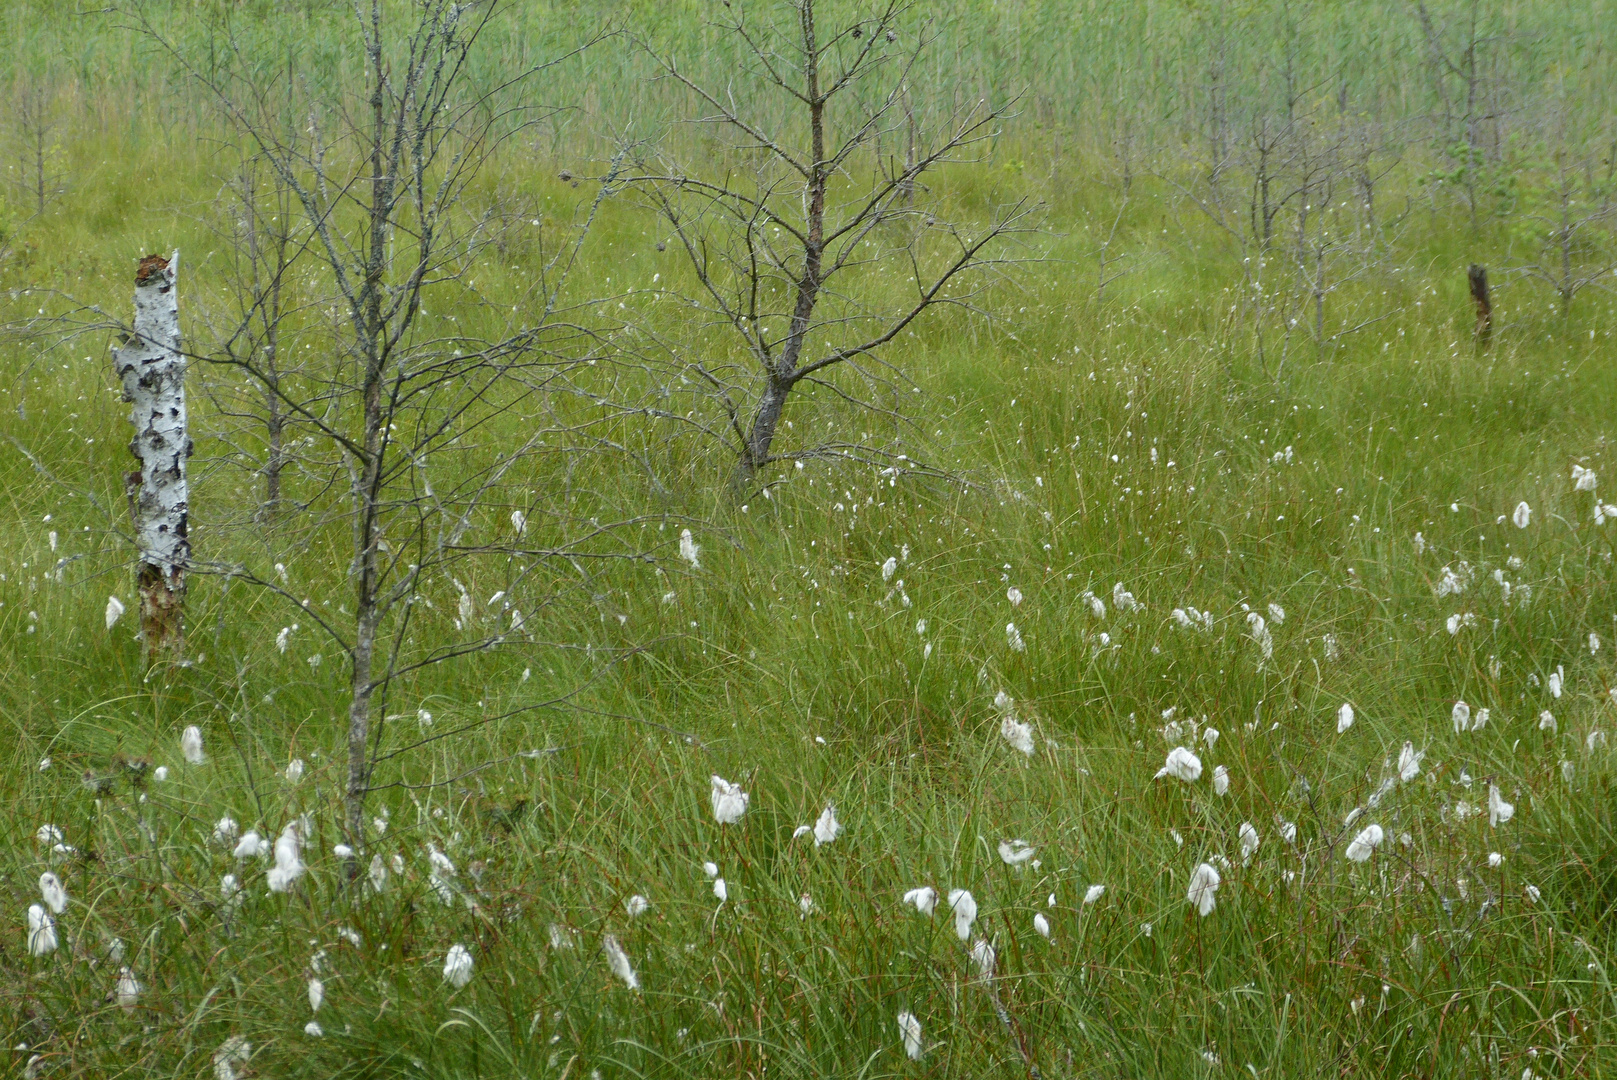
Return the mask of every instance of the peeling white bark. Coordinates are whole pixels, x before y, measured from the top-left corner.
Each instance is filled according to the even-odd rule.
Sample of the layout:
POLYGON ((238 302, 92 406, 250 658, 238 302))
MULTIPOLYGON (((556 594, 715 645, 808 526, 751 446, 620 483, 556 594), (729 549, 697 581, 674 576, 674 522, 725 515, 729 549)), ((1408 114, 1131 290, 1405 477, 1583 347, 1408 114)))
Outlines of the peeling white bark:
POLYGON ((140 471, 127 479, 140 562, 141 622, 149 654, 182 644, 185 571, 189 561, 187 459, 193 450, 188 431, 184 384, 185 362, 180 347, 176 284, 178 251, 168 261, 156 255, 142 259, 136 276, 134 335, 114 352, 115 368, 123 383, 124 400, 130 402, 134 435, 129 448, 140 463, 140 471))

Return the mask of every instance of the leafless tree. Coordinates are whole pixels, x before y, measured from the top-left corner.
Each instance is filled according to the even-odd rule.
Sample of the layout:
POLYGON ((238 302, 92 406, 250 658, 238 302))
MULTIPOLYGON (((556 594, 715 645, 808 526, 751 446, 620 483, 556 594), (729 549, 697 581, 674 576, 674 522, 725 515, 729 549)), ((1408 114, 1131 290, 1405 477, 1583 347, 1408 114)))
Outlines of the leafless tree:
POLYGON ((1435 17, 1425 0, 1417 0, 1416 11, 1426 44, 1428 63, 1439 111, 1434 119, 1441 149, 1451 159, 1452 170, 1438 178, 1456 185, 1464 194, 1472 226, 1478 225, 1482 201, 1490 190, 1489 178, 1502 156, 1503 88, 1490 70, 1491 49, 1500 42, 1480 0, 1463 0, 1458 16, 1444 22, 1435 17))
POLYGON ((869 386, 888 389, 900 375, 883 355, 888 345, 934 308, 977 311, 982 288, 1013 261, 1006 242, 1034 229, 1038 208, 1026 199, 992 209, 988 220, 971 225, 950 223, 937 200, 929 199, 921 178, 949 163, 978 160, 1007 117, 1008 104, 978 101, 926 123, 907 90, 913 70, 931 37, 908 26, 910 3, 889 0, 869 13, 828 25, 814 0, 787 0, 776 19, 752 22, 740 3, 726 6, 717 28, 735 37, 747 58, 744 89, 703 85, 649 42, 640 42, 665 77, 685 88, 702 109, 694 124, 724 146, 716 161, 702 168, 686 168, 670 152, 644 160, 627 178, 658 213, 688 263, 693 288, 663 292, 709 338, 720 332, 745 360, 736 367, 711 358, 725 349, 703 348, 704 357, 680 361, 721 402, 723 431, 734 446, 741 481, 780 456, 774 445, 787 401, 798 387, 814 384, 869 409, 878 407, 837 375, 845 369, 869 386), (880 156, 867 174, 868 148, 879 143, 906 151, 880 156))
MULTIPOLYGON (((307 249, 313 234, 292 189, 279 172, 248 147, 235 174, 225 179, 218 208, 220 252, 216 265, 227 279, 228 310, 202 312, 215 335, 211 353, 232 361, 223 367, 204 365, 198 370, 200 389, 209 396, 219 417, 241 421, 239 428, 213 433, 230 444, 237 458, 262 479, 260 515, 266 522, 279 518, 282 509, 284 473, 291 464, 288 443, 297 433, 297 413, 286 406, 286 399, 305 400, 299 380, 303 366, 285 344, 308 307, 308 297, 298 289, 294 271, 300 259, 307 265, 307 249), (257 376, 243 374, 250 363, 257 376)), ((300 136, 296 131, 285 133, 289 145, 300 136)), ((308 137, 313 147, 315 126, 312 116, 308 137)))
POLYGON ((1222 158, 1191 157, 1167 162, 1158 173, 1178 192, 1180 204, 1192 207, 1224 235, 1235 274, 1225 321, 1232 333, 1249 333, 1259 363, 1279 377, 1291 354, 1294 338, 1303 334, 1321 356, 1343 338, 1387 317, 1354 304, 1333 319, 1326 310, 1330 298, 1366 276, 1386 259, 1401 216, 1377 214, 1376 191, 1398 159, 1386 126, 1349 111, 1348 83, 1337 74, 1319 76, 1304 69, 1301 44, 1308 12, 1286 5, 1280 55, 1260 68, 1251 84, 1234 86, 1221 79, 1217 112, 1227 128, 1224 138, 1186 141, 1222 158), (1335 110, 1327 108, 1325 90, 1335 80, 1335 110))
POLYGON ((60 190, 62 179, 59 168, 57 100, 54 85, 47 75, 37 73, 18 76, 11 96, 19 182, 35 215, 43 214, 47 204, 60 190))
POLYGON ((1130 273, 1134 260, 1133 253, 1114 251, 1119 232, 1133 202, 1133 183, 1143 155, 1137 128, 1137 112, 1126 103, 1118 102, 1115 127, 1110 143, 1110 153, 1102 183, 1115 192, 1116 200, 1111 214, 1103 217, 1092 217, 1094 246, 1091 250, 1096 262, 1096 301, 1104 304, 1107 287, 1130 273))
MULTIPOLYGON (((241 145, 297 213, 300 280, 327 290, 306 306, 325 317, 285 319, 285 253, 242 259, 249 282, 235 332, 218 353, 197 356, 251 380, 304 435, 279 451, 308 475, 295 529, 323 552, 339 527, 347 533, 350 594, 337 611, 303 601, 282 573, 238 565, 214 568, 284 594, 339 647, 347 662, 345 828, 357 850, 365 843, 363 805, 382 751, 388 690, 399 677, 428 665, 523 638, 529 631, 519 606, 549 603, 558 576, 586 572, 592 560, 635 556, 600 504, 586 505, 566 488, 574 451, 604 444, 596 429, 616 419, 597 407, 583 420, 556 400, 594 397, 578 375, 599 357, 597 336, 567 299, 567 278, 583 236, 610 187, 604 184, 545 264, 524 310, 505 313, 480 297, 473 278, 490 237, 468 196, 482 167, 540 111, 523 103, 539 73, 559 61, 505 74, 493 86, 474 82, 467 61, 504 4, 417 0, 405 5, 363 0, 355 9, 351 44, 363 66, 363 95, 309 91, 289 65, 264 68, 233 35, 227 15, 214 27, 205 64, 163 36, 138 2, 122 9, 130 24, 158 44, 211 96, 241 145), (461 580, 478 563, 497 567, 506 587, 481 602, 461 580), (453 645, 417 646, 412 624, 427 617, 454 621, 453 645), (508 490, 531 483, 556 456, 565 458, 546 497, 512 503, 508 490), (307 364, 292 387, 280 358, 293 344, 325 357, 319 371, 307 364), (448 601, 440 616, 433 593, 448 601)), ((277 244, 261 224, 243 242, 277 244)))
POLYGON ((1552 113, 1546 131, 1547 157, 1544 182, 1529 186, 1523 211, 1513 231, 1532 249, 1531 258, 1518 271, 1553 288, 1562 316, 1568 315, 1578 294, 1589 287, 1604 285, 1617 268, 1617 147, 1609 131, 1582 136, 1572 131, 1571 104, 1562 102, 1552 113), (1604 153, 1594 149, 1605 142, 1604 153))

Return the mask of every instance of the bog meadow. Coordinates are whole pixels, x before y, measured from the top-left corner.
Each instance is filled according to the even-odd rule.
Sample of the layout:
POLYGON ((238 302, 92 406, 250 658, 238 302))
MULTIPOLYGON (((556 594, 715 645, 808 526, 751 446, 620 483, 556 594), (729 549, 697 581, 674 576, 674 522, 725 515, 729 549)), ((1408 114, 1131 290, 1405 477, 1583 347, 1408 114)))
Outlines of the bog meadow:
POLYGON ((649 1077, 1608 1077, 1617 1072, 1617 645, 1611 443, 1617 406, 1617 6, 1508 0, 1150 0, 468 0, 11 0, 0 14, 0 475, 7 539, 0 547, 0 1012, 7 1074, 22 1077, 649 1077))

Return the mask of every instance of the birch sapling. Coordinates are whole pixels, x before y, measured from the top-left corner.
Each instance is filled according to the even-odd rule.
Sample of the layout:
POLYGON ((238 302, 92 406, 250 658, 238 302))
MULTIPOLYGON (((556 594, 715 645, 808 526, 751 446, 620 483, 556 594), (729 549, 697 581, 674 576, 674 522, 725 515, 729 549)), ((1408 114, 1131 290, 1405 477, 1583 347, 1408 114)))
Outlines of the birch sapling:
POLYGON ((178 654, 183 648, 186 571, 189 560, 187 460, 194 450, 188 431, 185 395, 185 361, 181 350, 176 287, 178 251, 168 259, 153 254, 140 260, 136 275, 134 332, 114 352, 114 365, 123 385, 123 399, 130 403, 134 436, 129 446, 141 467, 128 476, 126 485, 139 555, 138 573, 141 635, 151 662, 165 653, 178 654))

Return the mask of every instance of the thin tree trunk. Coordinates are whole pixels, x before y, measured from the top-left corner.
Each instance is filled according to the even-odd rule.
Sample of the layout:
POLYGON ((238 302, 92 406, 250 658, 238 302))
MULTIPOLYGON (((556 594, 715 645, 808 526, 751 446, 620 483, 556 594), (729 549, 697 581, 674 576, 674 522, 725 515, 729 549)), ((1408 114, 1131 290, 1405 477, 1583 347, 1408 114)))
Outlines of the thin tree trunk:
POLYGON ((41 118, 41 125, 35 132, 35 180, 37 204, 37 213, 43 216, 46 200, 45 157, 45 150, 44 146, 46 134, 41 118))
POLYGON ((906 121, 907 142, 905 164, 905 178, 901 186, 901 202, 907 208, 913 206, 915 183, 913 173, 916 161, 917 143, 917 128, 909 89, 906 84, 903 91, 903 103, 906 121))
POLYGON ((804 245, 804 267, 797 286, 794 308, 787 340, 750 425, 740 463, 738 480, 750 479, 768 460, 784 403, 795 381, 796 370, 803 352, 821 284, 827 171, 825 163, 824 119, 825 102, 818 79, 818 48, 812 3, 803 3, 800 9, 805 61, 804 66, 806 94, 809 110, 812 160, 809 167, 807 229, 804 245))
POLYGON ((274 385, 277 380, 271 369, 271 393, 266 395, 268 410, 266 421, 269 446, 264 469, 265 493, 265 519, 273 521, 279 516, 282 493, 281 477, 285 462, 284 437, 284 423, 274 385))
POLYGON ((350 839, 357 851, 363 846, 363 810, 369 782, 368 740, 373 696, 377 687, 373 671, 376 632, 380 620, 378 540, 385 422, 382 407, 386 327, 382 308, 389 217, 393 198, 393 182, 384 153, 387 145, 386 87, 382 53, 382 16, 379 0, 372 0, 370 13, 371 31, 367 49, 373 86, 370 99, 372 131, 368 251, 366 255, 366 275, 360 299, 358 350, 363 367, 362 468, 354 475, 355 522, 353 575, 355 586, 355 638, 351 660, 351 699, 348 728, 349 771, 346 796, 350 839))
POLYGON ((742 453, 741 470, 743 477, 750 477, 768 461, 771 446, 791 385, 771 379, 754 415, 742 453))
POLYGON ((178 323, 176 283, 178 254, 169 259, 151 255, 141 260, 136 274, 134 335, 114 353, 115 368, 123 383, 125 400, 132 404, 131 422, 136 431, 129 447, 142 466, 130 479, 131 508, 138 549, 141 630, 149 661, 183 651, 186 570, 189 559, 187 460, 194 448, 188 433, 184 382, 185 370, 178 323))

